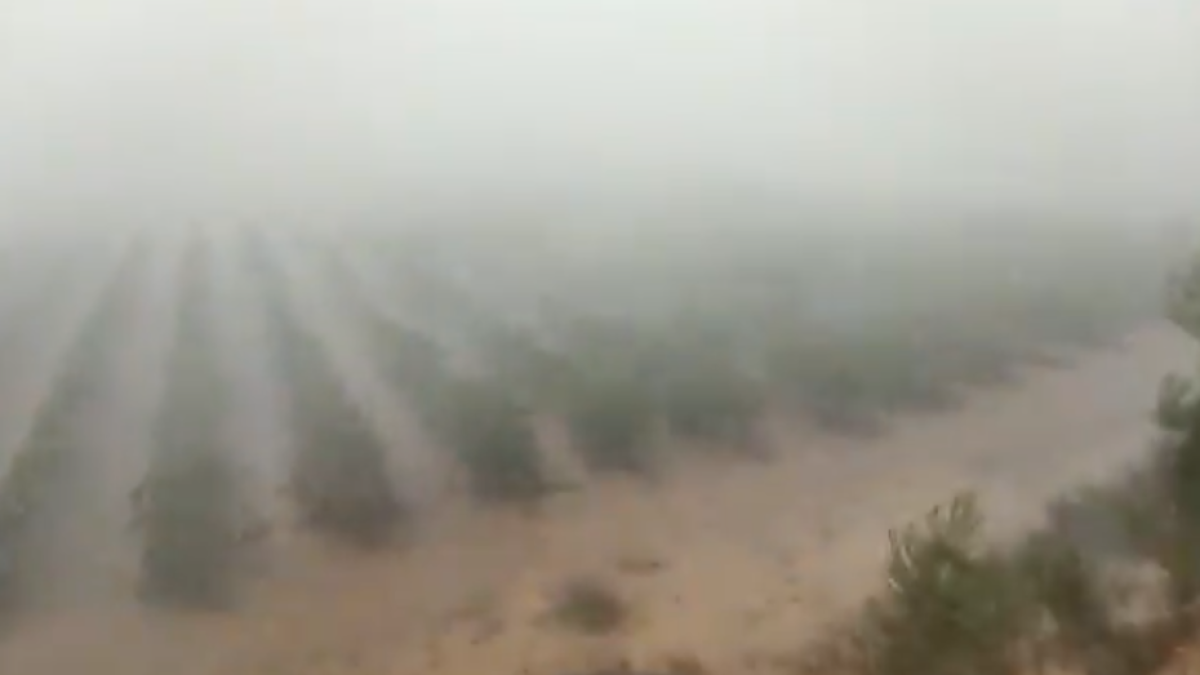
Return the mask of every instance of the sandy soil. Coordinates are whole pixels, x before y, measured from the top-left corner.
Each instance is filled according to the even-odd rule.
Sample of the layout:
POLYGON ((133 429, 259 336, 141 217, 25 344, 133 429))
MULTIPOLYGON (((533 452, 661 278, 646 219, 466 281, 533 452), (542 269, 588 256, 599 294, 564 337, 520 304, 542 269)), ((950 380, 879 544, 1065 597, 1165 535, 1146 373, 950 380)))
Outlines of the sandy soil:
POLYGON ((766 671, 825 622, 863 598, 877 582, 888 530, 962 488, 980 489, 1002 529, 1034 523, 1045 498, 1071 485, 1100 476, 1143 452, 1149 431, 1147 412, 1161 374, 1187 364, 1189 344, 1166 328, 1151 328, 1130 337, 1123 349, 1087 354, 1072 368, 1031 371, 1009 386, 973 394, 959 411, 899 420, 890 434, 870 442, 823 437, 782 419, 768 425, 778 458, 761 463, 714 460, 677 467, 657 486, 611 480, 556 499, 536 517, 448 508, 406 549, 364 557, 305 545, 279 551, 294 558, 251 585, 244 606, 231 615, 180 617, 125 606, 47 614, 24 624, 0 646, 0 672, 27 675, 172 675, 313 674, 477 675, 481 673, 568 673, 619 656, 650 665, 681 655, 693 656, 717 673, 766 671), (625 629, 604 637, 581 637, 545 619, 549 600, 565 581, 582 576, 601 578, 625 598, 634 614, 625 629))

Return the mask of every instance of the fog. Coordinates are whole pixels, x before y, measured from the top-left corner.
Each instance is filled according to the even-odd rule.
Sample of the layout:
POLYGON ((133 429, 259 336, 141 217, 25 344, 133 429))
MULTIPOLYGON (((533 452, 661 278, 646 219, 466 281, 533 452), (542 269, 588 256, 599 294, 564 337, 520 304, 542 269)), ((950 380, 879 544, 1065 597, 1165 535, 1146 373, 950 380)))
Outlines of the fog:
POLYGON ((1169 271, 1200 236, 1200 4, 1129 0, 0 0, 0 439, 0 673, 130 675, 292 672, 480 673, 794 672, 801 644, 876 589, 889 532, 963 489, 980 495, 1000 530, 1028 531, 1052 498, 1144 460, 1161 376, 1194 362, 1195 350, 1162 316, 1200 283, 1169 271), (561 611, 575 580, 596 578, 637 620, 609 634, 572 635, 561 611), (610 669, 589 662, 600 647, 673 665, 610 669))
POLYGON ((0 200, 5 221, 30 227, 50 217, 78 221, 254 218, 279 223, 370 217, 388 222, 418 205, 470 205, 476 209, 557 204, 562 225, 611 225, 600 205, 672 202, 718 189, 740 194, 774 194, 814 204, 868 208, 893 214, 950 209, 1163 218, 1193 213, 1200 151, 1200 9, 1187 3, 1125 0, 919 0, 902 3, 856 0, 599 0, 589 2, 449 0, 258 0, 71 0, 5 3, 0 6, 0 200))

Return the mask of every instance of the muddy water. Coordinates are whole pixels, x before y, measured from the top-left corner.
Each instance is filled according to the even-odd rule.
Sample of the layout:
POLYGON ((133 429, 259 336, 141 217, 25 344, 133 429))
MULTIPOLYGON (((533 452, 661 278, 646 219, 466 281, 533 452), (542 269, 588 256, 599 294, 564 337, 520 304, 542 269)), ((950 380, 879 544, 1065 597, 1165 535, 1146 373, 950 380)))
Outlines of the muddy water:
POLYGON ((1086 354, 1071 368, 1031 371, 1005 387, 971 394, 959 411, 901 419, 890 434, 871 442, 829 439, 780 418, 769 425, 778 458, 767 463, 710 461, 679 465, 659 487, 610 481, 558 498, 537 518, 450 508, 410 549, 365 557, 327 552, 294 565, 298 572, 262 579, 236 614, 182 618, 125 608, 42 617, 26 624, 0 645, 0 672, 27 675, 162 675, 318 674, 461 675, 564 672, 619 655, 647 662, 693 654, 716 672, 751 672, 769 668, 773 657, 788 652, 826 620, 862 599, 876 585, 888 530, 963 488, 979 489, 1002 530, 1033 523, 1045 498, 1069 486, 1113 471, 1143 452, 1149 432, 1148 409, 1162 373, 1187 365, 1191 346, 1167 328, 1151 328, 1130 337, 1123 349, 1086 354), (602 577, 627 599, 634 615, 625 630, 606 638, 581 638, 543 620, 549 593, 578 574, 602 577))

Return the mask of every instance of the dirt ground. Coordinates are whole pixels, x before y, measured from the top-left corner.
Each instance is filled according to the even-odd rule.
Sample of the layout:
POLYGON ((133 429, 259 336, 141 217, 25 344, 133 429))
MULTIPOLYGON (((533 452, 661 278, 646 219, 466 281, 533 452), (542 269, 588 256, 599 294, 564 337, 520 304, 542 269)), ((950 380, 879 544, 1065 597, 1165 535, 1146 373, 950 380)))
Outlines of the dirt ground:
MULTIPOLYGON (((1188 366, 1190 344, 1166 327, 1153 327, 1131 336, 1122 347, 1083 355, 1070 367, 1030 370, 1009 385, 970 394, 960 410, 898 419, 890 433, 871 441, 825 437, 784 418, 770 420, 766 427, 775 458, 760 462, 714 458, 673 467, 657 485, 609 479, 555 498, 536 515, 477 511, 456 502, 442 504, 403 547, 367 556, 332 550, 284 532, 257 561, 241 607, 229 614, 185 617, 140 609, 131 597, 134 573, 127 563, 104 567, 113 591, 30 617, 0 644, 0 672, 27 675, 383 675, 571 674, 621 657, 649 667, 687 656, 715 673, 769 672, 824 624, 863 599, 878 584, 887 531, 963 488, 979 489, 1000 531, 1035 523, 1045 499, 1069 486, 1102 476, 1144 452, 1150 431, 1149 411, 1161 375, 1188 366), (547 618, 552 599, 565 583, 582 578, 599 579, 625 600, 631 615, 617 631, 599 637, 580 635, 547 618)), ((165 337, 142 330, 145 354, 159 354, 165 337)), ((110 430, 96 437, 99 443, 130 441, 129 431, 110 430)), ((272 426, 241 423, 250 444, 272 426)), ((252 330, 230 336, 229 344, 248 348, 252 330)), ((145 311, 167 311, 157 299, 145 311)))

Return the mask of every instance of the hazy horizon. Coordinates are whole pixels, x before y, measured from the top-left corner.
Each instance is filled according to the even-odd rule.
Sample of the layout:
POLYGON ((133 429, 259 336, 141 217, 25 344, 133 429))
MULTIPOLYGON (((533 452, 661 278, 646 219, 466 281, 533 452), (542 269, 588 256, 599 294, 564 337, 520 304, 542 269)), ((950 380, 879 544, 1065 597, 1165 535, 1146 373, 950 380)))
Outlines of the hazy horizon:
POLYGON ((43 218, 300 218, 317 221, 364 213, 385 221, 393 212, 430 205, 521 208, 541 203, 625 206, 720 190, 884 211, 996 210, 1160 219, 1200 212, 1191 183, 1200 166, 1200 7, 1126 0, 1089 0, 881 3, 823 0, 594 0, 584 3, 517 0, 499 5, 473 0, 259 2, 98 0, 39 3, 0 2, 0 197, 2 218, 33 227, 43 218))

